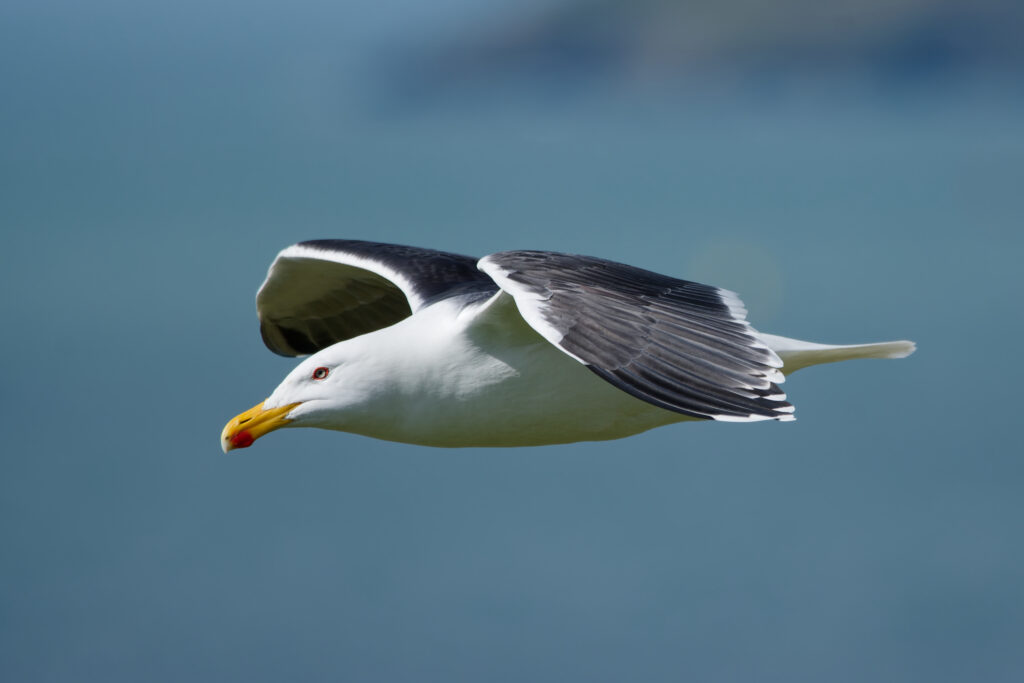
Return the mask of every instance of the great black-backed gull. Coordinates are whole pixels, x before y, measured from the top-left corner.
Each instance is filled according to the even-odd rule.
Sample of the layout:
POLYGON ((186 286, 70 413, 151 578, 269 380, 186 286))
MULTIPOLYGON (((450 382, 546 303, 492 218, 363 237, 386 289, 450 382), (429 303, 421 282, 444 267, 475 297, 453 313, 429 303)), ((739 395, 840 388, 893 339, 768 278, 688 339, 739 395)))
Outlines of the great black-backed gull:
POLYGON ((408 443, 442 447, 539 445, 622 438, 664 425, 689 420, 749 421, 794 419, 793 408, 779 387, 786 373, 811 365, 855 358, 900 358, 915 351, 911 341, 843 346, 823 345, 759 333, 746 320, 746 310, 735 293, 598 258, 543 251, 508 251, 477 258, 421 248, 351 240, 315 240, 292 245, 279 253, 256 297, 263 340, 272 351, 285 356, 307 356, 263 402, 229 421, 221 435, 223 451, 246 447, 262 435, 282 427, 318 427, 408 443))

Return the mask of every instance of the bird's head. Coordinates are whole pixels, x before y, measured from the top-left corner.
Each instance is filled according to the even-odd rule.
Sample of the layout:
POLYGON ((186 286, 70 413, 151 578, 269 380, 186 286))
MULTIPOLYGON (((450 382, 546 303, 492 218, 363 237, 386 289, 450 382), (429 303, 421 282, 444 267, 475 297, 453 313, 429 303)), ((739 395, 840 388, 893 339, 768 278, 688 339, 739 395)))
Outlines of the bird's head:
POLYGON ((350 382, 353 374, 344 342, 323 350, 309 357, 292 370, 267 399, 235 417, 226 424, 221 435, 221 445, 224 452, 250 446, 255 440, 268 433, 283 427, 304 427, 335 426, 339 416, 358 398, 360 382, 350 382))

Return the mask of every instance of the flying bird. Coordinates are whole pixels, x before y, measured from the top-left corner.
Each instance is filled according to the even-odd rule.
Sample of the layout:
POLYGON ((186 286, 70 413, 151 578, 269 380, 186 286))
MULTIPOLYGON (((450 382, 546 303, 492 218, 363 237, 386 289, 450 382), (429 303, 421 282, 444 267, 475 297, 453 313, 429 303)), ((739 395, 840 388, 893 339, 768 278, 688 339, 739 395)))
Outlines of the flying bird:
POLYGON ((621 438, 672 423, 697 420, 735 421, 794 420, 794 409, 779 386, 786 374, 807 366, 856 358, 901 358, 916 350, 910 341, 839 346, 818 344, 758 332, 746 321, 746 310, 736 293, 599 258, 542 251, 506 251, 478 258, 422 248, 352 240, 313 240, 289 246, 279 253, 256 297, 262 340, 275 354, 306 357, 264 401, 229 421, 220 436, 223 451, 250 446, 258 438, 281 427, 317 427, 407 443, 441 447, 542 445, 621 438))

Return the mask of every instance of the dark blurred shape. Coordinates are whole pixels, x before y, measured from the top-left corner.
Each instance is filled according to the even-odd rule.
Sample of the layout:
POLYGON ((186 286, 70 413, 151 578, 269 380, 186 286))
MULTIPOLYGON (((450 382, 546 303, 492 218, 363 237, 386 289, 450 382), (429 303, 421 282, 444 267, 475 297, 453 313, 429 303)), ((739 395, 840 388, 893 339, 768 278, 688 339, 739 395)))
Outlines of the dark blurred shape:
POLYGON ((897 88, 920 86, 933 87, 1008 78, 1019 80, 1024 68, 1024 3, 999 0, 869 0, 839 5, 808 0, 779 0, 769 3, 740 0, 674 2, 670 0, 554 0, 547 9, 511 10, 483 25, 464 26, 449 40, 421 44, 400 50, 385 81, 395 96, 430 101, 509 91, 534 96, 572 96, 579 93, 651 88, 663 92, 703 85, 743 90, 820 81, 897 88))

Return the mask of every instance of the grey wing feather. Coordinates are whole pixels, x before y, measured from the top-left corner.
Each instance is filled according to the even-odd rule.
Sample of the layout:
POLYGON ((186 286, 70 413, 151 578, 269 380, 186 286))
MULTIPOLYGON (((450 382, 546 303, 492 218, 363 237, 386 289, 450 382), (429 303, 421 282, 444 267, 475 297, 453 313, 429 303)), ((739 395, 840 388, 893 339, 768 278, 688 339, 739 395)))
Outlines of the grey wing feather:
POLYGON ((793 409, 776 383, 784 381, 781 360, 757 338, 745 319, 745 310, 736 295, 719 288, 679 279, 598 258, 536 251, 517 251, 494 254, 481 259, 479 266, 514 298, 521 314, 541 335, 615 386, 653 405, 694 417, 724 420, 793 419, 793 409))
POLYGON ((334 344, 393 324, 438 300, 475 291, 496 292, 494 281, 476 269, 476 258, 434 250, 354 240, 313 240, 290 246, 278 255, 257 295, 257 307, 264 343, 277 354, 291 356, 310 354, 334 344))

